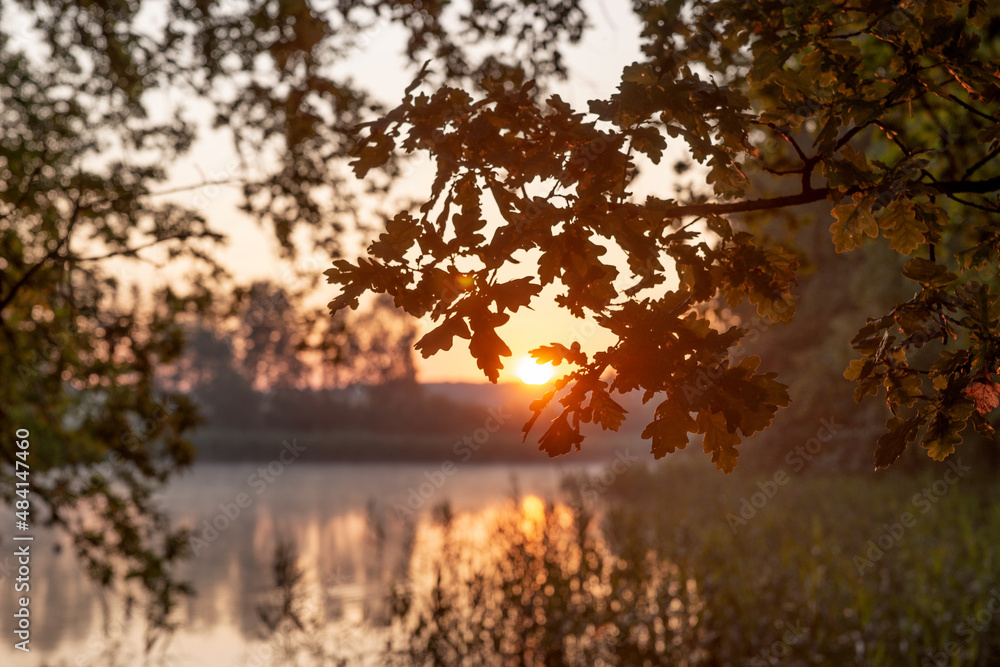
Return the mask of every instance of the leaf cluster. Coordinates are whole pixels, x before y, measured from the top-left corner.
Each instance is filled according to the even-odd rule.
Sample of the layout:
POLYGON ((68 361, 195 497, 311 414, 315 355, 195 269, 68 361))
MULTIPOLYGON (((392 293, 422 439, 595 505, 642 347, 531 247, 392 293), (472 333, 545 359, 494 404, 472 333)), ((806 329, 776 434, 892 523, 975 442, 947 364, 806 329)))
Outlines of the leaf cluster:
POLYGON ((880 237, 909 261, 900 277, 918 284, 914 299, 871 321, 853 341, 862 358, 848 371, 860 398, 884 386, 893 416, 875 457, 884 466, 923 428, 923 445, 934 459, 951 453, 968 421, 989 434, 981 386, 993 386, 996 364, 996 268, 1000 178, 994 159, 1000 154, 996 11, 985 3, 933 1, 906 6, 790 1, 777 6, 736 2, 638 3, 644 58, 624 69, 618 91, 578 112, 557 95, 541 95, 529 79, 517 89, 489 89, 477 96, 457 87, 429 85, 419 76, 398 106, 364 126, 352 165, 359 177, 387 165, 395 154, 427 153, 436 173, 426 201, 396 215, 364 258, 338 261, 326 276, 343 289, 330 308, 354 306, 366 290, 389 294, 400 308, 438 323, 417 345, 426 357, 464 338, 486 377, 495 382, 509 349, 496 330, 550 288, 559 306, 578 318, 590 318, 615 337, 615 344, 587 355, 560 342, 534 351, 537 357, 572 367, 538 402, 525 433, 558 392, 563 409, 540 438, 540 448, 555 456, 581 446, 581 421, 615 429, 624 415, 609 394, 637 390, 662 401, 644 433, 658 457, 682 447, 695 432, 720 470, 732 471, 741 439, 768 426, 778 408, 789 404, 787 389, 750 359, 739 361, 731 354, 747 331, 735 326, 718 332, 704 316, 712 304, 750 302, 761 318, 779 322, 793 317, 797 255, 745 223, 780 214, 794 227, 797 207, 826 201, 833 218, 830 233, 837 252, 847 252, 880 237), (682 145, 705 173, 704 193, 676 199, 632 194, 640 165, 659 164, 671 140, 682 145), (938 339, 942 345, 927 367, 911 366, 908 353, 938 339), (768 174, 782 195, 762 196, 749 175, 768 174), (487 224, 486 205, 497 207, 500 225, 487 224), (608 260, 608 247, 624 254, 622 263, 608 260), (934 390, 921 389, 919 377, 928 378, 934 390), (895 413, 913 408, 919 413, 903 418, 895 413), (535 271, 523 275, 529 257, 535 271))

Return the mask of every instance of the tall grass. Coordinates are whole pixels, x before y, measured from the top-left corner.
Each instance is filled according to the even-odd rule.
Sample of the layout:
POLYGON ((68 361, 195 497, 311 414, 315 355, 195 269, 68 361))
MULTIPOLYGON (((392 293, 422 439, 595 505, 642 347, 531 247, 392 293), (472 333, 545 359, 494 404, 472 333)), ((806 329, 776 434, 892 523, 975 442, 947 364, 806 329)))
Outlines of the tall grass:
POLYGON ((743 525, 730 519, 759 490, 763 478, 725 478, 698 468, 662 466, 654 473, 638 466, 617 477, 597 503, 587 502, 579 490, 596 486, 584 478, 567 478, 562 502, 543 504, 535 498, 518 499, 499 512, 455 516, 446 504, 436 509, 433 522, 423 526, 401 574, 388 589, 388 615, 370 630, 382 634, 377 664, 452 665, 1000 665, 1000 513, 996 487, 969 480, 943 486, 937 477, 897 477, 881 482, 855 477, 802 477, 777 488, 743 525))

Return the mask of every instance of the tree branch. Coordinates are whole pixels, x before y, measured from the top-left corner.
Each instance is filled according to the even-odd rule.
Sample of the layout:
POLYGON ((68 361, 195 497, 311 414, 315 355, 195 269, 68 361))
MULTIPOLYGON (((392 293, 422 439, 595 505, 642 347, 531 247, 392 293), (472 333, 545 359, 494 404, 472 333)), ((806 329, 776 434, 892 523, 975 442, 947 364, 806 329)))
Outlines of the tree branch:
POLYGON ((202 237, 203 235, 182 234, 178 235, 159 238, 144 244, 137 246, 109 252, 103 255, 77 258, 73 260, 76 263, 98 261, 114 257, 123 256, 133 257, 139 251, 150 248, 162 243, 177 240, 185 240, 202 237))
POLYGON ((978 109, 963 101, 953 94, 949 93, 948 97, 955 102, 972 113, 990 121, 995 123, 996 119, 989 114, 978 109))
POLYGON ((0 302, 0 319, 2 319, 2 312, 13 300, 22 287, 24 287, 37 271, 48 262, 58 256, 63 247, 68 242, 80 208, 79 203, 79 198, 74 205, 74 209, 67 227, 67 233, 49 253, 29 268, 12 287, 9 293, 0 302))
POLYGON ((952 194, 967 193, 984 194, 994 192, 1000 190, 1000 175, 988 179, 977 181, 960 180, 956 181, 941 181, 934 184, 934 187, 940 190, 944 195, 952 194))
MULTIPOLYGON (((667 202, 654 201, 649 204, 650 208, 660 211, 665 219, 692 216, 700 216, 721 215, 777 209, 808 204, 825 199, 835 190, 831 188, 820 188, 785 196, 733 202, 709 202, 698 204, 672 205, 667 202)), ((1000 191, 1000 175, 989 179, 978 181, 941 181, 929 185, 944 195, 963 193, 975 193, 982 194, 1000 191)), ((849 194, 860 189, 856 188, 845 193, 849 194)))
POLYGON ((831 188, 820 188, 794 195, 733 202, 708 202, 700 204, 676 205, 669 205, 665 202, 652 202, 650 207, 663 213, 664 218, 676 218, 690 216, 701 216, 720 215, 776 209, 812 203, 826 198, 831 191, 831 188))
POLYGON ((998 155, 1000 155, 1000 147, 992 151, 966 171, 962 178, 964 180, 968 178, 976 171, 998 155))

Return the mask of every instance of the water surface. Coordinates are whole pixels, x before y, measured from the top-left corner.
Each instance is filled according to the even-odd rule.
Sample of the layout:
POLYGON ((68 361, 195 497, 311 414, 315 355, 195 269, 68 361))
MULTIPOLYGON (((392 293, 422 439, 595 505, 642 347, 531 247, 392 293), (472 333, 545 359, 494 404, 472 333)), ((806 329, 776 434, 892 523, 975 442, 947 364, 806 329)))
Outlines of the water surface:
MULTIPOLYGON (((274 595, 272 565, 277 541, 294 541, 310 589, 324 594, 326 617, 345 626, 344 639, 364 649, 366 636, 345 631, 360 626, 393 577, 404 572, 410 559, 404 544, 432 520, 432 508, 447 500, 454 512, 487 515, 517 494, 555 499, 564 475, 581 467, 552 464, 506 466, 448 465, 357 465, 300 463, 267 470, 266 464, 202 464, 174 480, 163 493, 163 502, 177 522, 192 528, 203 541, 192 543, 197 553, 182 571, 197 591, 177 616, 182 626, 169 643, 166 665, 263 665, 268 650, 257 609, 274 595)), ((14 649, 13 634, 0 647, 0 664, 29 666, 103 664, 108 646, 120 640, 121 664, 142 664, 136 653, 141 624, 122 621, 117 597, 100 592, 88 579, 74 558, 65 535, 37 530, 33 546, 31 594, 32 634, 30 655, 14 649)), ((9 620, 16 607, 12 580, 6 578, 0 598, 0 613, 9 620)))

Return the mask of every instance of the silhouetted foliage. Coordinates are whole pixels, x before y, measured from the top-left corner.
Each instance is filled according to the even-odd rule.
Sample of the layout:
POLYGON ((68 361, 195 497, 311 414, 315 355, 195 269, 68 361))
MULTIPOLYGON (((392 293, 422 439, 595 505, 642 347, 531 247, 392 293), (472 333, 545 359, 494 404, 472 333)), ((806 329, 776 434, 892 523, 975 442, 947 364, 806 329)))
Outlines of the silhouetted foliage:
MULTIPOLYGON (((747 302, 772 323, 793 319, 799 263, 795 248, 759 231, 762 222, 790 226, 809 222, 795 212, 804 205, 822 202, 833 217, 829 230, 836 253, 849 252, 882 237, 903 262, 886 280, 906 282, 913 295, 870 317, 850 342, 856 353, 844 376, 856 383, 855 400, 883 392, 891 414, 874 450, 876 467, 888 466, 916 438, 937 461, 953 453, 968 425, 993 439, 988 417, 1000 401, 1000 305, 997 300, 999 156, 998 9, 988 3, 936 0, 908 5, 793 1, 776 4, 676 0, 634 3, 642 24, 642 60, 625 68, 618 91, 578 112, 557 95, 544 95, 527 76, 517 89, 482 83, 483 93, 415 79, 401 104, 365 127, 352 166, 360 178, 402 153, 427 153, 437 172, 427 201, 397 213, 360 261, 337 260, 326 275, 343 289, 330 305, 334 312, 354 306, 366 291, 390 294, 407 313, 439 322, 416 345, 427 357, 463 338, 487 378, 496 383, 503 358, 512 354, 496 330, 549 286, 558 286, 557 303, 578 318, 589 317, 615 337, 615 344, 592 353, 558 342, 533 350, 536 358, 573 368, 531 407, 537 414, 558 395, 563 409, 538 440, 552 457, 581 447, 580 422, 617 430, 625 412, 612 395, 637 390, 661 402, 643 434, 657 458, 685 447, 695 432, 719 469, 733 471, 743 438, 765 429, 789 399, 787 387, 759 366, 760 358, 731 354, 749 330, 741 326, 715 329, 705 311, 747 302), (675 200, 664 190, 644 198, 635 195, 637 174, 662 160, 670 138, 680 141, 706 181, 675 200), (503 220, 489 226, 482 210, 494 203, 503 220), (626 257, 612 264, 608 246, 626 257), (614 285, 622 275, 633 283, 626 289, 614 285), (763 186, 749 174, 768 174, 763 186)), ((684 174, 691 165, 683 160, 674 171, 684 174)))

